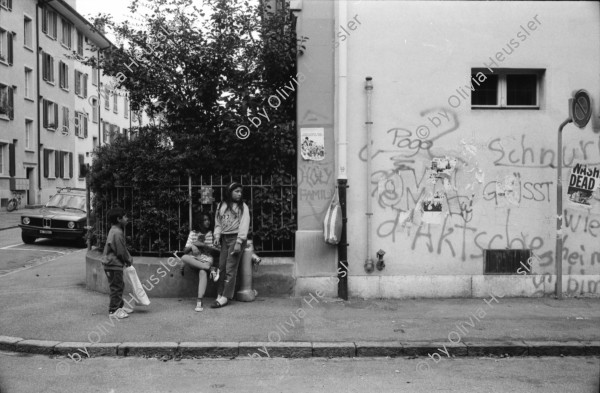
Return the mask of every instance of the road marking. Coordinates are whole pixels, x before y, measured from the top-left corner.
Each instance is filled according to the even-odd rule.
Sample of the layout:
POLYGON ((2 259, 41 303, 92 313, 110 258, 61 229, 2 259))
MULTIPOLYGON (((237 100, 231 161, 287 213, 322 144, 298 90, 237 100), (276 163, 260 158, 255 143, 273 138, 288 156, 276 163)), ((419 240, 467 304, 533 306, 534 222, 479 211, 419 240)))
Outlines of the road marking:
POLYGON ((23 243, 18 243, 20 244, 16 244, 9 246, 7 246, 0 248, 0 250, 8 249, 9 248, 19 246, 25 244, 23 243))
MULTIPOLYGON (((65 254, 65 252, 53 250, 37 249, 28 249, 16 248, 12 248, 9 250, 27 251, 36 251, 51 252, 63 254, 65 254)), ((4 248, 0 248, 0 250, 4 250, 4 248)))

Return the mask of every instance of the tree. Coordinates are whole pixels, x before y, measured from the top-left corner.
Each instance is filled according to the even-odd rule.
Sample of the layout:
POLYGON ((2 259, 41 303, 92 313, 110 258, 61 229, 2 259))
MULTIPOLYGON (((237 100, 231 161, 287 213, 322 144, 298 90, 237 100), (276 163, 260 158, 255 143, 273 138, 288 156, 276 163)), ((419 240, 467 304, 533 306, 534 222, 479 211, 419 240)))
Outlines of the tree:
MULTIPOLYGON (((295 124, 295 96, 298 80, 295 73, 297 47, 292 17, 287 9, 271 10, 262 3, 254 5, 244 0, 206 0, 202 9, 194 6, 192 0, 154 0, 148 7, 153 11, 146 16, 144 29, 135 28, 128 22, 116 24, 109 15, 98 15, 95 23, 112 29, 121 45, 110 49, 101 59, 99 65, 105 74, 114 76, 118 81, 115 87, 127 89, 133 110, 144 108, 150 116, 159 115, 163 117, 165 126, 164 133, 172 140, 174 150, 180 157, 180 162, 194 174, 244 173, 257 175, 264 174, 295 174, 296 135, 295 124), (252 130, 248 139, 242 139, 248 130, 252 130)), ((140 0, 133 0, 130 8, 133 13, 138 10, 140 0)))

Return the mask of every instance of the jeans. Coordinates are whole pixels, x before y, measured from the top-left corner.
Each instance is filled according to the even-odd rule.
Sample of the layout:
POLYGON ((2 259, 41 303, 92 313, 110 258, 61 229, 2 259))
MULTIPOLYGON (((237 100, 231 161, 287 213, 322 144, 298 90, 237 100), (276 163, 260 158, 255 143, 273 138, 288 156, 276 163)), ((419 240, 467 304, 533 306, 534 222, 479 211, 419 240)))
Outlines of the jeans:
POLYGON ((235 290, 238 267, 246 245, 246 240, 241 245, 241 250, 239 254, 235 255, 231 255, 235 246, 237 238, 237 234, 232 234, 230 235, 222 235, 221 240, 221 250, 219 262, 220 275, 219 279, 218 294, 219 294, 229 299, 233 298, 235 290))
POLYGON ((108 279, 110 292, 109 299, 110 297, 109 309, 109 313, 113 313, 124 305, 123 296, 124 287, 123 272, 122 270, 105 270, 105 273, 108 279))

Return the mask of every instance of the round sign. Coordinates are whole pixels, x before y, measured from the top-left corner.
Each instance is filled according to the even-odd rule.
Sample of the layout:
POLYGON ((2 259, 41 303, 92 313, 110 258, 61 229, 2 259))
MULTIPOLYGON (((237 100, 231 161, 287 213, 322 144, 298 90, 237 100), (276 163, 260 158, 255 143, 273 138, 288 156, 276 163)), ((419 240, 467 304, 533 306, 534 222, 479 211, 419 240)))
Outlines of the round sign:
POLYGON ((573 123, 580 128, 584 128, 587 124, 591 117, 592 107, 591 100, 590 96, 588 92, 582 89, 576 92, 573 98, 571 110, 573 123))

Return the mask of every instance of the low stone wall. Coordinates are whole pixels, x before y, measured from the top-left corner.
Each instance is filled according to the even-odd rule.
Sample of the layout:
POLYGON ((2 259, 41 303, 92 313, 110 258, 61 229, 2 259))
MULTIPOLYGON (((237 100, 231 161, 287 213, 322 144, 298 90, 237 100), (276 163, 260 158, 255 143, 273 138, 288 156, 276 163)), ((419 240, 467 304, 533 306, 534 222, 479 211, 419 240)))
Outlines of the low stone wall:
MULTIPOLYGON (((171 264, 169 264, 170 257, 134 257, 134 265, 139 278, 149 297, 170 298, 179 297, 188 298, 197 296, 198 280, 198 270, 185 266, 184 275, 181 275, 178 260, 171 259, 171 264)), ((258 296, 266 297, 270 296, 285 297, 293 295, 295 283, 293 258, 263 258, 263 262, 260 266, 258 272, 253 273, 253 288, 258 291, 258 296)), ((101 252, 92 249, 86 256, 86 289, 108 294, 109 290, 108 283, 101 261, 101 252)), ((205 297, 216 297, 216 284, 209 280, 205 297)), ((132 291, 126 284, 125 295, 132 291)))

